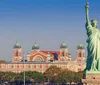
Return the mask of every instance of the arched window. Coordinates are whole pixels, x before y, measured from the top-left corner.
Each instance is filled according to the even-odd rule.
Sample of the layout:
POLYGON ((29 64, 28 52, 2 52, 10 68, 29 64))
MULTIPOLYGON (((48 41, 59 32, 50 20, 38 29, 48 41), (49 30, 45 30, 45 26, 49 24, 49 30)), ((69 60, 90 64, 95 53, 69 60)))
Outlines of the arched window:
POLYGON ((16 56, 18 56, 18 49, 16 52, 16 56))
POLYGON ((33 61, 44 61, 44 59, 42 57, 38 56, 37 55, 33 61))
POLYGON ((79 52, 79 57, 81 57, 81 52, 79 52))
POLYGON ((62 56, 64 56, 64 52, 62 52, 62 56))

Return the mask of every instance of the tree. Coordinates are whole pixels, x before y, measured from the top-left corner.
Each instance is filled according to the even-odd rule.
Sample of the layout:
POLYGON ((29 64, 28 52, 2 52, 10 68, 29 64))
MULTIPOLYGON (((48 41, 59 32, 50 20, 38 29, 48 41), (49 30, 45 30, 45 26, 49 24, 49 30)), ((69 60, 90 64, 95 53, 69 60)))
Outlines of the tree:
POLYGON ((83 73, 84 72, 74 72, 67 69, 62 69, 55 66, 52 66, 50 67, 46 70, 44 74, 45 76, 49 81, 50 82, 55 83, 59 83, 57 84, 63 85, 67 83, 71 83, 69 84, 71 85, 72 82, 77 83, 77 84, 81 82, 80 80, 81 80, 83 73))
POLYGON ((40 83, 40 82, 44 82, 45 80, 45 79, 42 73, 41 72, 33 71, 27 71, 29 72, 24 72, 26 73, 26 77, 30 77, 32 81, 40 83))
POLYGON ((65 84, 69 82, 71 84, 73 81, 74 76, 74 72, 71 71, 67 69, 61 69, 63 70, 59 73, 56 81, 61 84, 65 84))
POLYGON ((56 66, 50 66, 44 73, 44 75, 48 81, 49 82, 55 82, 58 75, 61 71, 61 68, 60 68, 56 66))
POLYGON ((74 82, 79 83, 83 82, 81 80, 83 77, 83 73, 85 72, 81 71, 80 72, 76 72, 74 76, 74 82))
POLYGON ((0 60, 0 63, 6 63, 5 60, 0 60))
MULTIPOLYGON (((33 71, 26 71, 25 74, 25 81, 28 82, 35 82, 40 83, 41 82, 45 82, 45 79, 42 73, 41 72, 33 71)), ((19 82, 22 81, 23 83, 24 77, 24 72, 22 72, 14 79, 19 82)))
POLYGON ((12 72, 0 72, 0 82, 9 81, 10 82, 14 81, 14 79, 16 76, 16 74, 12 72))

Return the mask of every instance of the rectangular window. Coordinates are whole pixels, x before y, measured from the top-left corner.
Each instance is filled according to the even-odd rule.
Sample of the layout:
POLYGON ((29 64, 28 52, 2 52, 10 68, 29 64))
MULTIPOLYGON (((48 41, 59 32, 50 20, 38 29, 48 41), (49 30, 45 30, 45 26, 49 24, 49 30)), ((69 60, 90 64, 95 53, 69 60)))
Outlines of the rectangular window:
POLYGON ((34 68, 34 64, 30 64, 30 68, 34 68))
POLYGON ((8 64, 8 68, 11 68, 11 66, 12 65, 8 64))
POLYGON ((25 64, 25 67, 28 68, 30 66, 27 64, 25 64))
POLYGON ((5 64, 1 64, 1 68, 5 68, 5 64))
POLYGON ((40 68, 40 64, 37 64, 36 67, 39 68, 40 68))
POLYGON ((17 68, 17 65, 15 64, 14 63, 13 68, 17 68))
POLYGON ((19 64, 19 68, 22 68, 22 64, 19 64))
POLYGON ((34 68, 36 68, 36 64, 34 64, 34 68))

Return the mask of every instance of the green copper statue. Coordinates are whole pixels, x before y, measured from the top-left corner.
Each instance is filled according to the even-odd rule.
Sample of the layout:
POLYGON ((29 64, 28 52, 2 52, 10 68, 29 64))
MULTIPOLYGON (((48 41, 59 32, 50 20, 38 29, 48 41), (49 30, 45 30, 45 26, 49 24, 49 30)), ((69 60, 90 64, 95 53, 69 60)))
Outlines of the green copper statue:
POLYGON ((85 71, 89 71, 92 72, 96 71, 97 72, 98 71, 99 73, 100 69, 100 31, 97 27, 97 21, 98 20, 94 19, 90 21, 89 18, 89 5, 87 2, 85 7, 86 15, 86 27, 88 39, 87 40, 88 45, 87 48, 88 54, 86 63, 86 67, 85 71))

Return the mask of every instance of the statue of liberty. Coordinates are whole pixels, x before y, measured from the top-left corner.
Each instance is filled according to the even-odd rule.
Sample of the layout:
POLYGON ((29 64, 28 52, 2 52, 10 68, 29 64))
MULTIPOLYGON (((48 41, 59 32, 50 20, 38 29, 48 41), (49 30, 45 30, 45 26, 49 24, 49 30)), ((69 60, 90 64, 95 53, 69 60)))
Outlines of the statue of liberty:
POLYGON ((89 5, 87 2, 85 7, 86 15, 86 27, 88 39, 87 40, 88 45, 87 48, 88 53, 87 58, 85 71, 89 71, 93 72, 96 71, 100 71, 100 31, 97 27, 97 21, 98 20, 94 19, 90 21, 89 18, 89 5))

